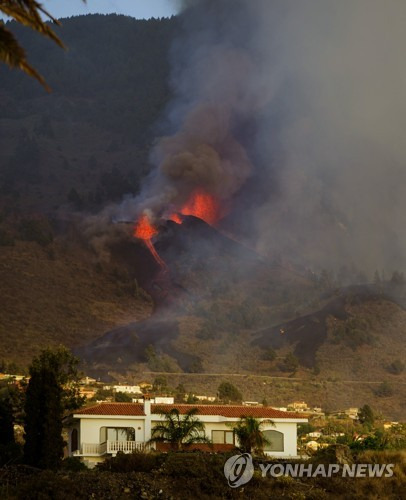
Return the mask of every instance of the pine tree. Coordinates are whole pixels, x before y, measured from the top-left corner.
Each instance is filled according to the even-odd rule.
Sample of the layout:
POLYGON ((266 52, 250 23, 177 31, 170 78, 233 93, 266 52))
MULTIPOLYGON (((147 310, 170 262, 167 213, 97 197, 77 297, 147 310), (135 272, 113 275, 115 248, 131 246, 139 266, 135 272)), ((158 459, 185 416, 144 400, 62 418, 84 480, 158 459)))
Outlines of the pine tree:
POLYGON ((40 356, 34 359, 30 368, 30 379, 26 393, 25 410, 25 434, 24 457, 26 463, 33 466, 46 469, 58 469, 63 456, 62 421, 64 410, 78 408, 83 401, 78 392, 78 383, 79 375, 77 371, 78 360, 63 346, 55 350, 43 350, 40 356))
POLYGON ((40 370, 32 372, 30 382, 27 389, 25 410, 26 414, 25 425, 25 441, 24 452, 25 462, 30 465, 46 469, 56 469, 60 465, 63 455, 62 422, 63 413, 62 398, 62 389, 58 383, 54 371, 44 368, 40 370))
POLYGON ((14 444, 14 429, 13 425, 14 423, 12 403, 9 397, 0 400, 0 446, 5 445, 14 444))

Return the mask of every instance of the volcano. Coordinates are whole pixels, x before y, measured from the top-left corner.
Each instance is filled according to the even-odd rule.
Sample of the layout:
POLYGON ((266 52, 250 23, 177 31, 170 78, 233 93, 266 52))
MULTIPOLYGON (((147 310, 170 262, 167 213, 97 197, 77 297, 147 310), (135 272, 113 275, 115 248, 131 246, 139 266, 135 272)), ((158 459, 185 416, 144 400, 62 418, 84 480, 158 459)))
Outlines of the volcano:
MULTIPOLYGON (((270 283, 275 282, 278 271, 250 249, 224 235, 215 228, 198 217, 182 215, 182 225, 170 220, 162 221, 149 236, 160 258, 166 263, 164 268, 142 242, 133 237, 130 225, 124 230, 122 240, 110 248, 113 263, 125 268, 128 273, 152 298, 154 305, 154 314, 149 319, 112 330, 90 344, 77 350, 76 354, 86 362, 88 372, 99 373, 112 367, 125 369, 132 364, 146 362, 145 350, 151 345, 159 352, 171 356, 182 370, 191 370, 199 358, 173 346, 179 334, 180 325, 185 317, 193 316, 204 331, 205 325, 217 322, 217 328, 222 331, 230 327, 234 321, 233 315, 238 314, 235 306, 230 307, 230 294, 238 293, 241 297, 242 309, 250 308, 250 298, 260 283, 272 298, 270 283), (214 311, 224 304, 224 312, 214 311)), ((266 299, 256 299, 261 303, 266 299)))
MULTIPOLYGON (((248 372, 269 370, 269 364, 263 356, 271 349, 276 350, 280 360, 288 353, 294 353, 303 369, 311 369, 316 365, 318 352, 341 339, 332 338, 331 323, 341 324, 348 343, 357 334, 362 347, 367 332, 363 334, 357 323, 355 334, 350 332, 357 314, 364 316, 367 308, 389 310, 393 307, 396 315, 403 314, 390 296, 372 286, 349 287, 324 293, 314 282, 297 272, 266 260, 247 247, 223 234, 216 228, 197 217, 182 215, 182 225, 170 219, 160 221, 150 239, 166 267, 161 265, 145 245, 143 239, 134 238, 133 224, 123 225, 122 238, 110 246, 112 264, 124 268, 136 285, 148 293, 154 303, 154 312, 148 319, 115 328, 76 350, 76 354, 84 361, 86 372, 100 377, 111 371, 124 373, 136 370, 171 372, 199 372, 224 370, 232 373, 241 369, 248 372)), ((272 370, 280 374, 281 361, 275 361, 272 370)))

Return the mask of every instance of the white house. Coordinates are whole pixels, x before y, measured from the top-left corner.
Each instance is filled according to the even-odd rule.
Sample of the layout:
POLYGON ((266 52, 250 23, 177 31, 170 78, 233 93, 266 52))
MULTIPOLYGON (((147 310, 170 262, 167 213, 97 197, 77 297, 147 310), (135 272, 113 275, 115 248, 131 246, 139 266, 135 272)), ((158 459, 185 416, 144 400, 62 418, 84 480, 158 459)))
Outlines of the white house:
MULTIPOLYGON (((295 413, 282 412, 270 407, 255 407, 223 405, 193 405, 187 404, 165 405, 151 404, 150 400, 145 400, 144 404, 132 403, 103 403, 77 411, 65 419, 65 425, 68 429, 69 433, 68 451, 70 456, 77 456, 90 466, 103 460, 107 456, 113 456, 119 452, 129 453, 137 449, 142 450, 150 449, 149 441, 151 437, 151 431, 155 424, 163 420, 162 410, 177 408, 182 415, 191 409, 196 407, 198 411, 197 417, 204 423, 206 436, 213 442, 212 451, 225 451, 231 449, 238 444, 232 428, 230 424, 238 422, 241 416, 251 416, 264 421, 263 431, 271 444, 264 449, 267 454, 277 457, 297 457, 297 424, 307 422, 306 418, 295 413)), ((165 452, 165 447, 159 446, 157 447, 165 452)))
POLYGON ((128 394, 143 394, 139 385, 114 385, 112 389, 116 392, 120 392, 128 394))
MULTIPOLYGON (((163 404, 167 405, 168 404, 173 405, 174 403, 174 397, 159 396, 155 396, 155 397, 150 399, 151 403, 159 404, 163 404)), ((143 397, 141 398, 132 398, 132 402, 135 403, 141 403, 145 402, 143 397)))

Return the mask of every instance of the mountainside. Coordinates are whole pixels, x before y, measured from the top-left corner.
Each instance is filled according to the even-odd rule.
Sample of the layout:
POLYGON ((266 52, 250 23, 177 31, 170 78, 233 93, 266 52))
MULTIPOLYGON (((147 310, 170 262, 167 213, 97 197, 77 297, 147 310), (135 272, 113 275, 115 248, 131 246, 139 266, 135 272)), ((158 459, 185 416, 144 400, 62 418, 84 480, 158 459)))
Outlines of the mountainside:
POLYGON ((70 248, 68 241, 56 241, 46 248, 41 247, 38 243, 17 241, 13 247, 0 247, 0 274, 1 278, 0 295, 1 310, 0 319, 0 360, 15 363, 20 370, 29 364, 33 356, 46 346, 64 344, 72 348, 101 334, 108 328, 134 320, 143 319, 151 313, 151 303, 147 295, 136 290, 127 277, 104 271, 97 267, 91 257, 84 250, 70 248))
POLYGON ((28 51, 30 61, 45 77, 52 90, 50 95, 37 83, 20 72, 9 70, 4 64, 0 68, 0 189, 3 207, 17 211, 31 210, 52 211, 67 205, 76 210, 97 209, 107 202, 120 200, 123 194, 137 192, 140 180, 148 170, 149 148, 155 136, 154 126, 169 98, 168 82, 169 66, 167 53, 176 25, 176 19, 142 21, 122 16, 87 15, 63 20, 58 33, 69 49, 64 51, 35 34, 13 23, 9 24, 28 51))
POLYGON ((406 288, 401 273, 394 274, 391 281, 379 274, 373 285, 348 262, 338 282, 327 269, 316 274, 305 268, 296 269, 284 256, 264 257, 238 239, 238 216, 228 223, 226 232, 192 216, 183 216, 183 224, 160 220, 153 242, 166 267, 161 267, 141 240, 134 238, 133 222, 106 220, 99 227, 93 220, 110 202, 121 202, 123 195, 136 192, 150 168, 149 153, 156 136, 161 132, 156 123, 170 100, 168 51, 177 28, 177 19, 139 21, 121 16, 92 16, 64 19, 60 35, 69 48, 66 53, 19 27, 15 27, 23 44, 29 48, 30 57, 53 89, 51 96, 25 75, 0 67, 0 359, 26 368, 32 357, 45 345, 63 343, 76 350, 87 373, 124 380, 136 377, 153 380, 157 373, 165 373, 172 387, 183 382, 190 391, 215 394, 220 381, 227 379, 239 386, 246 397, 283 405, 296 398, 331 409, 368 403, 389 416, 401 418, 406 398, 405 348, 406 316, 406 288))
POLYGON ((114 329, 76 350, 77 354, 84 360, 87 372, 100 376, 131 377, 135 374, 144 378, 147 372, 163 372, 174 386, 181 382, 192 390, 214 393, 219 382, 225 378, 233 381, 250 396, 258 399, 271 398, 283 406, 287 399, 308 398, 313 405, 320 404, 330 409, 368 402, 387 414, 399 417, 406 392, 405 372, 394 372, 392 364, 405 358, 404 334, 406 327, 406 312, 403 307, 406 288, 390 284, 356 286, 325 291, 316 283, 293 271, 268 262, 251 250, 225 236, 199 219, 187 216, 181 226, 170 221, 161 226, 155 245, 168 267, 163 270, 123 226, 123 242, 111 248, 112 258, 123 265, 149 291, 155 302, 155 310, 150 318, 114 329), (380 392, 383 380, 389 386, 387 393, 380 392), (264 382, 255 386, 255 377, 262 375, 264 382), (195 373, 203 374, 200 380, 195 373))

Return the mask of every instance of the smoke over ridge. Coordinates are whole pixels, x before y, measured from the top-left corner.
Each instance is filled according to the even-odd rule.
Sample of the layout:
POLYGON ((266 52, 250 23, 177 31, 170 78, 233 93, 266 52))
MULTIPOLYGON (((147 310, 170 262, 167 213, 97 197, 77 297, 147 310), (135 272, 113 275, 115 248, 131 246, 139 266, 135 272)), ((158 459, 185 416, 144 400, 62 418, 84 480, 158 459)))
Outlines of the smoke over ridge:
POLYGON ((396 0, 308 0, 304 2, 296 0, 194 0, 182 2, 181 31, 171 50, 173 66, 171 81, 174 97, 166 112, 166 136, 157 141, 150 159, 156 167, 138 197, 123 204, 120 210, 131 216, 146 210, 152 218, 182 204, 197 186, 234 206, 229 218, 238 221, 242 237, 253 239, 261 252, 274 256, 280 254, 295 263, 318 268, 353 263, 369 272, 375 269, 404 267, 406 252, 406 142, 403 137, 406 121, 406 63, 403 54, 406 38, 406 4, 396 0))

